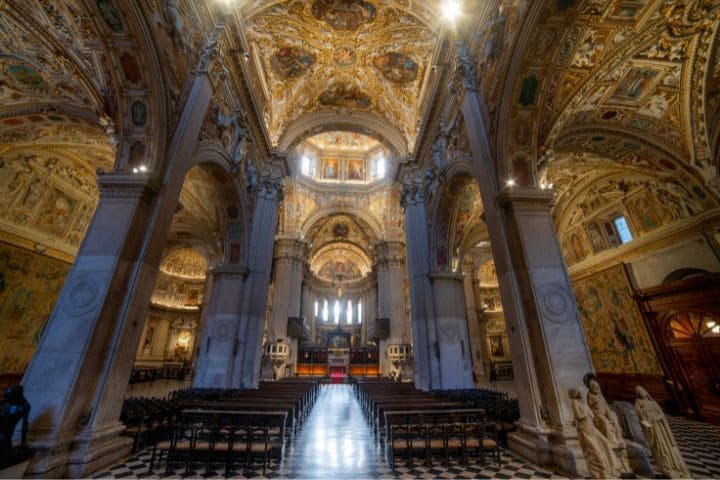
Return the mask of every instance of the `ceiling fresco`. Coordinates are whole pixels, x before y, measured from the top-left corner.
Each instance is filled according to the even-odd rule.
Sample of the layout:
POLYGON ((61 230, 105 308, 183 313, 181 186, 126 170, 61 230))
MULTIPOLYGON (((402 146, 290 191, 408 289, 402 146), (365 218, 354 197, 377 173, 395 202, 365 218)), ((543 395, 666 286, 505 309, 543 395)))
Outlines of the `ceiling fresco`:
POLYGON ((322 133, 312 136, 305 140, 309 144, 314 147, 321 150, 328 150, 346 152, 366 152, 381 146, 380 142, 370 136, 355 132, 347 131, 333 131, 322 133))
POLYGON ((438 34, 428 25, 438 25, 426 2, 407 1, 319 0, 314 2, 289 0, 278 2, 254 2, 243 10, 243 29, 253 52, 254 65, 265 86, 265 119, 272 143, 276 143, 289 123, 312 111, 363 111, 379 115, 402 129, 409 150, 414 145, 422 112, 424 74, 428 71, 438 34))
POLYGON ((178 248, 170 252, 164 259, 159 267, 161 271, 171 276, 181 277, 187 279, 204 280, 207 274, 208 266, 208 262, 206 258, 194 249, 188 248, 178 248))

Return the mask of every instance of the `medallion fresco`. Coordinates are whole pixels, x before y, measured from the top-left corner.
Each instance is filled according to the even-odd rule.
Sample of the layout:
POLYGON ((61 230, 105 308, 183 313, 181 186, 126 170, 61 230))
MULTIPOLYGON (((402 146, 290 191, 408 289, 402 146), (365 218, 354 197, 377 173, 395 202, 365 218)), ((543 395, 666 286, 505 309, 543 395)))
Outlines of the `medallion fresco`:
POLYGON ((418 64, 413 61, 409 56, 396 52, 389 52, 382 55, 375 57, 373 61, 374 66, 382 73, 385 78, 397 84, 405 84, 414 81, 418 75, 418 64))
POLYGON ((45 325, 63 285, 66 276, 70 269, 70 264, 0 242, 0 372, 8 374, 23 374, 29 363, 40 339, 45 325))
POLYGON ((357 31, 363 25, 374 21, 377 13, 375 5, 369 2, 361 0, 315 0, 312 5, 312 13, 315 18, 323 21, 330 25, 333 29, 344 31, 357 31))
POLYGON ((333 54, 333 58, 336 64, 342 67, 346 67, 352 65, 356 60, 357 56, 354 50, 350 47, 344 46, 336 48, 333 54))
POLYGON ((282 78, 287 79, 295 78, 301 75, 309 69, 316 61, 315 55, 299 47, 287 46, 278 49, 270 59, 270 63, 272 70, 282 78))
POLYGON ((593 275, 573 282, 574 289, 581 320, 594 365, 598 372, 622 374, 636 374, 659 375, 663 374, 640 312, 632 296, 633 291, 624 268, 621 264, 593 275))

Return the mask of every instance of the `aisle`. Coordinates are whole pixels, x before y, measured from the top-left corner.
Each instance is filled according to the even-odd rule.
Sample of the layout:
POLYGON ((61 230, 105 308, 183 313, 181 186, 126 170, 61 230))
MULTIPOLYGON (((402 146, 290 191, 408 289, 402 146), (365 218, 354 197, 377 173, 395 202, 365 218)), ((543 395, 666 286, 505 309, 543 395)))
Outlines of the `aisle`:
POLYGON ((372 478, 390 471, 377 463, 382 454, 373 439, 371 430, 364 418, 350 385, 331 385, 322 386, 319 397, 297 437, 287 453, 286 466, 281 471, 294 478, 372 478))

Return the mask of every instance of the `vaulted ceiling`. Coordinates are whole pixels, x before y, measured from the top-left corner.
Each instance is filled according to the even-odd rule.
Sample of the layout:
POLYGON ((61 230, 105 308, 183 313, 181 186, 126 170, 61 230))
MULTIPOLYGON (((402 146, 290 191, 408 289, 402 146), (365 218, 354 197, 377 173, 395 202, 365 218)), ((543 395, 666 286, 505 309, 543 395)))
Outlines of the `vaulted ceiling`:
POLYGON ((431 71, 433 54, 438 38, 437 28, 441 25, 434 10, 435 2, 404 0, 365 1, 361 0, 324 0, 306 1, 253 1, 242 11, 243 29, 248 45, 247 59, 261 80, 263 113, 271 141, 276 144, 289 124, 313 113, 335 113, 341 116, 351 113, 380 118, 402 131, 407 150, 411 150, 416 140, 431 71))

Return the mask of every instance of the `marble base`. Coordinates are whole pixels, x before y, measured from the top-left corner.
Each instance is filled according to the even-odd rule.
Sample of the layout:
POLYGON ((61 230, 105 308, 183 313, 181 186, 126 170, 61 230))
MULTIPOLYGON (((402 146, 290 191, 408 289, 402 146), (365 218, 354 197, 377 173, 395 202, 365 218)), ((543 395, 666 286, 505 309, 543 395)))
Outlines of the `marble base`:
POLYGON ((551 443, 547 440, 558 436, 557 432, 546 430, 540 430, 519 420, 516 424, 518 430, 508 435, 508 448, 517 455, 539 466, 553 466, 572 477, 583 476, 587 473, 587 467, 579 444, 572 446, 572 440, 567 443, 551 443))
POLYGON ((102 469, 117 463, 131 454, 133 440, 129 437, 119 436, 125 427, 119 422, 115 422, 95 431, 85 437, 81 434, 76 442, 76 448, 70 456, 67 467, 67 476, 74 478, 85 478, 102 469))
POLYGON ((29 461, 25 461, 6 468, 0 470, 0 479, 14 479, 23 478, 29 463, 29 461))

